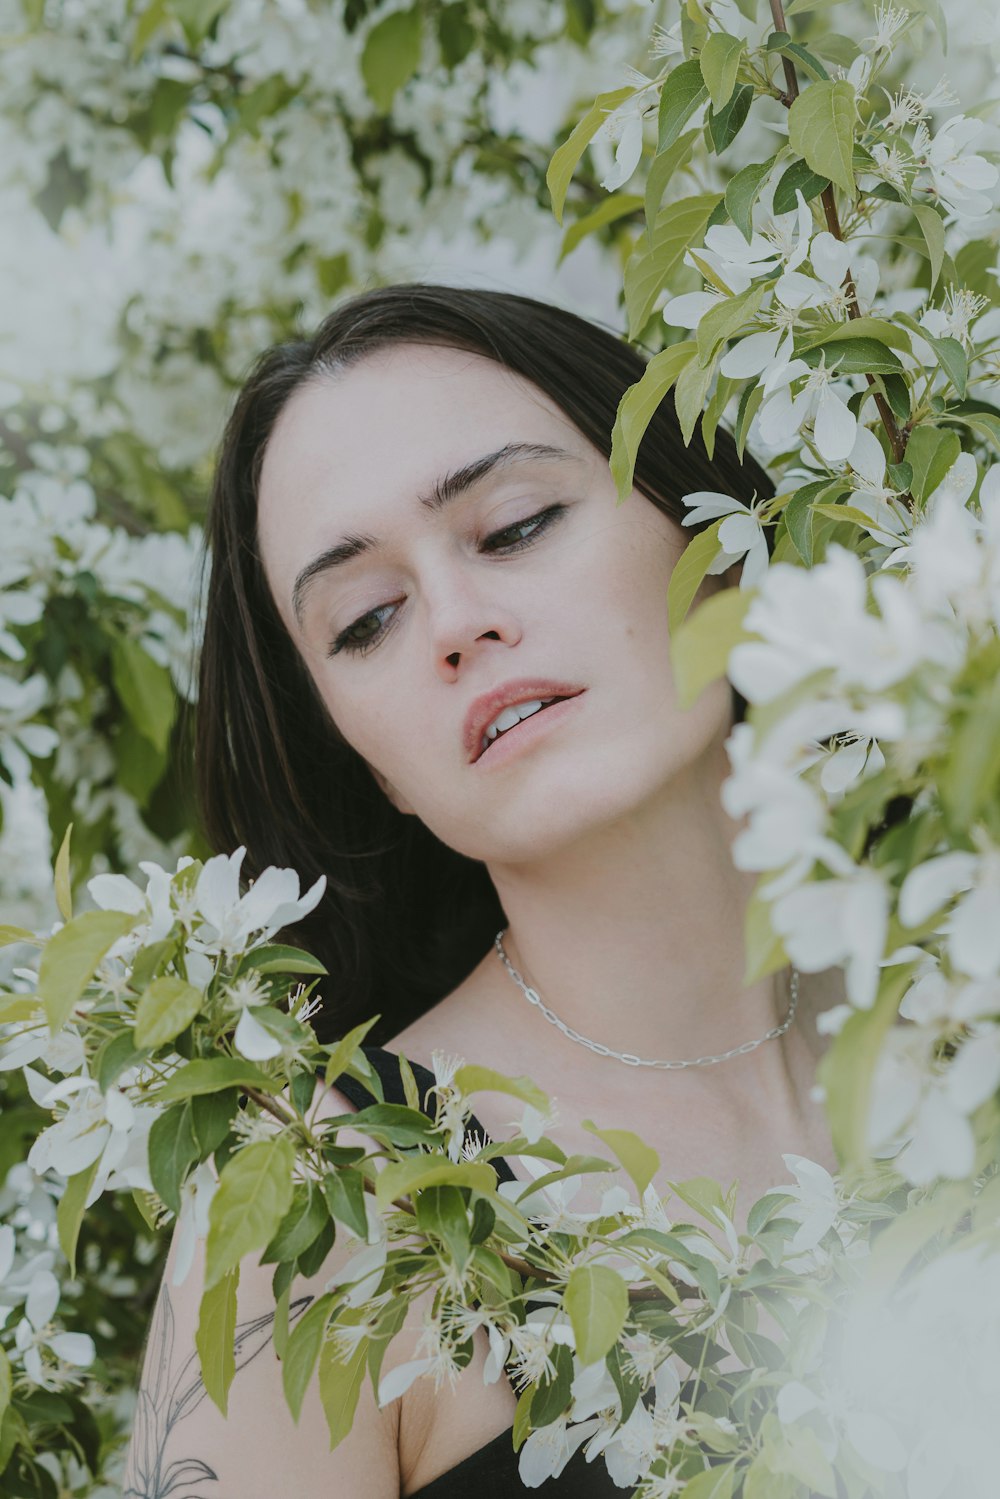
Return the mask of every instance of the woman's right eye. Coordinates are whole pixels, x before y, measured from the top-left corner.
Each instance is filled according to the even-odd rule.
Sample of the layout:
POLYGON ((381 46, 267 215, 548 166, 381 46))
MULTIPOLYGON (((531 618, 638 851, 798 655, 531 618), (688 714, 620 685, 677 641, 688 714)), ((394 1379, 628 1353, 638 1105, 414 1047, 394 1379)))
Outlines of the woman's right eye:
POLYGON ((337 635, 332 642, 327 655, 332 656, 344 650, 361 655, 374 644, 380 637, 384 628, 381 621, 382 615, 396 606, 390 604, 385 604, 374 609, 361 616, 337 635))

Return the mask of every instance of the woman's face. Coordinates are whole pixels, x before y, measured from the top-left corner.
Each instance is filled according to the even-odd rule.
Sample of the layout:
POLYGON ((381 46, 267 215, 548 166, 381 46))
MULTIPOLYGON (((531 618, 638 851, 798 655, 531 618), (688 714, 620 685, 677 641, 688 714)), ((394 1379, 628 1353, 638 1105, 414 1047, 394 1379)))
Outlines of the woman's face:
POLYGON ((729 688, 718 681, 686 712, 676 702, 669 660, 667 584, 688 535, 636 491, 620 507, 606 460, 538 388, 484 357, 435 346, 399 346, 297 391, 282 413, 265 453, 260 482, 258 527, 262 561, 278 610, 336 725, 402 811, 415 813, 443 842, 478 860, 513 863, 542 856, 679 789, 714 759, 704 752, 726 734, 732 713, 729 688), (482 750, 483 732, 506 696, 522 702, 565 696, 518 723, 482 750))

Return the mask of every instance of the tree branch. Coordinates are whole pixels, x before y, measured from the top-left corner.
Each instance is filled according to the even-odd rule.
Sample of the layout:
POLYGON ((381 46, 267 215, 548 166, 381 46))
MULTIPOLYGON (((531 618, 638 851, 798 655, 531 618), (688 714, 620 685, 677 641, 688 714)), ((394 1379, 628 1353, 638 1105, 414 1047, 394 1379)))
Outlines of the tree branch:
MULTIPOLYGON (((888 437, 895 464, 903 460, 906 446, 904 436, 884 395, 876 389, 874 399, 888 437)), ((820 196, 828 230, 833 237, 843 242, 844 238, 837 208, 834 188, 831 182, 820 196)), ((783 99, 788 108, 800 94, 794 64, 788 56, 783 54, 782 60, 787 91, 783 99)), ((848 314, 852 320, 862 316, 852 272, 848 269, 843 285, 848 301, 848 314)), ((770 8, 776 31, 788 32, 782 0, 770 0, 770 8)), ((867 374, 868 385, 875 388, 877 381, 873 375, 867 374)))

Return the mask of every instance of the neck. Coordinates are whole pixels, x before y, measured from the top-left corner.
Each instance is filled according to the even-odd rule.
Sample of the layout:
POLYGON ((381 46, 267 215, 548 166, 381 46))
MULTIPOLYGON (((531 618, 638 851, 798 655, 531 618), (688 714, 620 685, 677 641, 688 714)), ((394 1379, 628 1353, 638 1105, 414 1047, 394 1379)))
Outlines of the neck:
MULTIPOLYGON (((634 810, 628 818, 593 829, 571 845, 529 864, 489 866, 509 924, 503 943, 512 964, 561 1020, 595 1041, 646 1058, 682 1059, 722 1053, 763 1034, 784 1019, 788 1006, 788 969, 745 986, 744 916, 756 876, 733 867, 731 845, 740 825, 729 818, 719 801, 719 788, 728 768, 722 746, 713 765, 700 764, 685 783, 673 782, 652 802, 634 810)), ((493 953, 497 974, 514 1000, 514 984, 493 953)))

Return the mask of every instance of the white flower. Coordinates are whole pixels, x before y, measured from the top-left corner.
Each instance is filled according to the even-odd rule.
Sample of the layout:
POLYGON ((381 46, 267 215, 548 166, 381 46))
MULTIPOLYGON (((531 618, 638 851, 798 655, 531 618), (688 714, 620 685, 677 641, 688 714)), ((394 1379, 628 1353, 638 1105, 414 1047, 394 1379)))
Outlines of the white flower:
POLYGON ((300 920, 318 905, 326 886, 325 876, 321 876, 301 898, 299 875, 292 869, 266 868, 242 896, 239 887, 239 873, 247 849, 242 846, 230 855, 220 854, 208 860, 199 873, 196 888, 196 905, 205 923, 195 934, 206 953, 234 953, 243 951, 255 941, 269 939, 283 927, 300 920))
POLYGON ((609 140, 616 145, 614 163, 601 180, 601 186, 608 191, 614 191, 623 186, 633 175, 642 156, 645 112, 648 102, 645 96, 653 81, 640 74, 632 73, 639 86, 634 93, 609 114, 594 136, 593 141, 609 140))
POLYGON ((998 169, 983 157, 968 153, 968 148, 984 129, 982 121, 959 114, 948 119, 932 136, 926 125, 921 122, 914 143, 915 154, 930 174, 933 195, 957 217, 982 217, 994 206, 988 191, 995 187, 998 179, 998 169))
POLYGON ((95 1080, 77 1075, 51 1085, 29 1066, 23 1072, 33 1098, 42 1108, 60 1108, 68 1099, 68 1105, 56 1122, 42 1131, 33 1143, 26 1160, 39 1175, 51 1168, 68 1179, 98 1162, 97 1171, 87 1197, 88 1207, 107 1189, 121 1188, 152 1190, 148 1167, 148 1137, 153 1121, 162 1110, 148 1105, 132 1104, 120 1087, 111 1087, 103 1094, 95 1080))
POLYGON ((867 1129, 870 1148, 880 1153, 894 1154, 894 1167, 918 1185, 928 1184, 939 1177, 961 1179, 973 1170, 976 1149, 975 1134, 969 1119, 982 1104, 995 1093, 1000 1082, 1000 1026, 984 1025, 971 1027, 971 1033, 951 1062, 942 1062, 938 1056, 936 1031, 910 1026, 890 1031, 878 1061, 871 1093, 871 1106, 867 1129))
POLYGON ((639 1400, 626 1421, 615 1429, 608 1424, 606 1429, 598 1433, 588 1446, 587 1457, 589 1462, 602 1453, 610 1478, 619 1487, 632 1487, 641 1480, 655 1457, 670 1449, 673 1444, 686 1436, 687 1427, 679 1412, 680 1381, 675 1365, 667 1358, 657 1368, 654 1380, 655 1402, 652 1410, 639 1400))
POLYGON ((958 849, 926 860, 909 871, 899 892, 899 919, 905 927, 921 926, 931 915, 947 906, 956 896, 960 897, 938 928, 948 938, 951 961, 958 972, 974 979, 989 980, 1000 974, 1000 922, 995 918, 1000 904, 1000 850, 984 843, 980 854, 958 849))
MULTIPOLYGON (((835 965, 844 967, 848 1000, 857 1008, 869 1008, 876 998, 889 917, 889 899, 884 874, 874 868, 856 865, 836 843, 828 842, 820 858, 836 872, 830 880, 812 880, 776 897, 770 909, 770 922, 782 939, 790 961, 803 972, 818 972, 835 965)), ((761 892, 767 898, 770 887, 765 886, 761 892)))
POLYGON ((794 359, 774 372, 764 383, 765 398, 757 415, 758 428, 763 439, 768 445, 790 447, 792 438, 808 423, 812 422, 814 441, 821 456, 828 464, 836 465, 848 458, 855 444, 858 423, 856 418, 833 386, 840 379, 835 370, 827 370, 823 353, 818 366, 813 368, 801 359, 794 359), (788 387, 803 375, 807 378, 793 398, 788 387))
POLYGON ((81 1368, 89 1366, 95 1357, 94 1341, 88 1334, 61 1332, 52 1326, 52 1319, 57 1309, 60 1297, 59 1283, 51 1270, 43 1269, 33 1276, 26 1300, 23 1317, 15 1329, 15 1347, 28 1377, 33 1383, 44 1388, 57 1388, 64 1380, 59 1369, 54 1369, 42 1358, 46 1350, 61 1364, 81 1368))
POLYGON ((892 4, 882 4, 876 7, 875 17, 876 21, 876 31, 874 35, 865 38, 862 45, 871 50, 889 49, 898 33, 905 27, 910 13, 904 9, 896 9, 892 4))
POLYGON ((775 270, 781 262, 780 253, 772 243, 760 233, 754 233, 749 243, 736 225, 713 225, 706 233, 704 245, 696 251, 685 252, 685 263, 703 271, 706 264, 731 294, 739 294, 747 290, 754 280, 775 270))
POLYGON ((766 537, 758 517, 758 510, 766 501, 755 499, 749 506, 737 499, 714 491, 698 491, 682 496, 683 504, 693 508, 682 520, 682 525, 692 525, 725 516, 717 534, 721 550, 706 572, 719 575, 741 557, 746 556, 740 579, 740 589, 754 588, 767 568, 769 559, 766 537))
POLYGON ((795 1178, 795 1185, 783 1185, 778 1191, 795 1199, 793 1203, 782 1205, 781 1216, 798 1222, 799 1226, 789 1245, 791 1254, 805 1253, 815 1248, 836 1223, 840 1212, 840 1207, 837 1183, 825 1168, 807 1158, 792 1154, 784 1154, 782 1159, 795 1178))
POLYGON ((774 293, 777 300, 785 307, 798 310, 808 307, 824 307, 846 318, 851 300, 845 282, 849 272, 859 306, 864 312, 870 309, 877 291, 879 271, 877 262, 824 230, 816 234, 809 249, 809 258, 815 276, 810 277, 795 269, 787 270, 775 284, 774 293))
POLYGON ((537 1488, 550 1478, 559 1476, 575 1452, 597 1428, 599 1423, 595 1420, 587 1421, 570 1426, 566 1415, 562 1415, 553 1422, 530 1433, 521 1449, 518 1466, 520 1481, 525 1488, 537 1488))
POLYGON ((175 1286, 182 1285, 190 1270, 198 1241, 206 1238, 209 1227, 209 1207, 218 1185, 217 1177, 207 1162, 202 1162, 186 1179, 181 1189, 181 1210, 178 1218, 175 1236, 176 1250, 172 1281, 175 1286))

